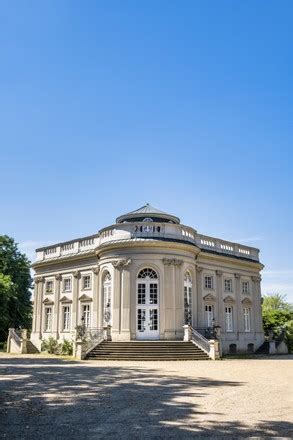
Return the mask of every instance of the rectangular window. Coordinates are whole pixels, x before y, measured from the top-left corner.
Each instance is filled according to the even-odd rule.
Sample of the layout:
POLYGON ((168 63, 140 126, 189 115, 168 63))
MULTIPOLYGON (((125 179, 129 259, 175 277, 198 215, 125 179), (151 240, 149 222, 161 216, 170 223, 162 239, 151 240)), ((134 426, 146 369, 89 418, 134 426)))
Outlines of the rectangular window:
POLYGON ((83 289, 90 289, 91 287, 91 279, 90 275, 85 275, 87 276, 83 276, 83 289))
POLYGON ((244 294, 248 294, 249 292, 249 283, 248 281, 244 281, 242 284, 242 293, 244 294))
POLYGON ((225 292, 232 292, 232 280, 230 279, 225 279, 224 282, 224 288, 225 292))
POLYGON ((45 307, 45 331, 47 332, 52 331, 52 307, 45 307))
POLYGON ((70 306, 64 306, 63 309, 63 331, 69 331, 70 329, 70 306))
POLYGON ((138 304, 145 304, 146 300, 146 285, 143 283, 138 283, 138 304))
POLYGON ((83 322, 85 327, 90 327, 90 305, 88 304, 82 306, 82 315, 84 319, 83 322))
POLYGON ((232 307, 225 307, 225 320, 226 332, 233 332, 233 311, 232 307))
POLYGON ((213 289, 213 277, 211 276, 205 276, 204 279, 204 283, 205 289, 213 289))
POLYGON ((54 281, 50 280, 46 282, 46 292, 48 293, 52 293, 53 291, 53 282, 54 281))
POLYGON ((150 293, 149 304, 158 304, 158 297, 157 284, 155 283, 151 283, 150 286, 150 293))
POLYGON ((207 327, 211 327, 213 326, 214 314, 214 306, 212 305, 207 305, 205 306, 206 320, 206 325, 207 327))
POLYGON ((71 278, 65 278, 64 281, 64 291, 66 292, 71 291, 71 278))
POLYGON ((251 330, 251 312, 250 308, 244 308, 244 331, 246 332, 250 332, 251 330))

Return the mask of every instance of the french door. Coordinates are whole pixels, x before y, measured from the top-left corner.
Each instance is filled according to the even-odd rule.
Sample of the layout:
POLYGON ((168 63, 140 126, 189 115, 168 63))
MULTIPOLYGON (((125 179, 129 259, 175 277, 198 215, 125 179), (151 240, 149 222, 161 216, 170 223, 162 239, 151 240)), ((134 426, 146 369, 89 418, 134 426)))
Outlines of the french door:
POLYGON ((136 336, 137 339, 159 339, 159 303, 158 280, 147 277, 146 278, 137 280, 137 303, 136 336))

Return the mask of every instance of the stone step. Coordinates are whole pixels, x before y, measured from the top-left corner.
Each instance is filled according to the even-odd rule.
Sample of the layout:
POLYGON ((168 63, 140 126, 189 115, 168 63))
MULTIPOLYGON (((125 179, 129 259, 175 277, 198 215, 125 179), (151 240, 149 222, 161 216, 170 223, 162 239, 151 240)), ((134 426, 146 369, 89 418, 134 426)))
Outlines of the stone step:
POLYGON ((27 340, 26 344, 27 348, 27 354, 34 354, 39 353, 39 351, 31 341, 27 340))
POLYGON ((148 341, 144 342, 140 341, 118 342, 108 342, 104 341, 96 347, 87 355, 87 359, 95 360, 148 360, 152 361, 159 360, 208 360, 209 358, 206 353, 194 344, 190 342, 170 341, 148 341))

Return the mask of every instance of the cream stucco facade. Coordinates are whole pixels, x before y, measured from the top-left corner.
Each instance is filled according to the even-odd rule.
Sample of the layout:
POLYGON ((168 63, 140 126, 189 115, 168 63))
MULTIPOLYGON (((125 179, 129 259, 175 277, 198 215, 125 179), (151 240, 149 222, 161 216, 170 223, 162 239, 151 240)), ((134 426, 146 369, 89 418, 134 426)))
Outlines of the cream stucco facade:
POLYGON ((39 249, 33 266, 35 274, 34 312, 31 339, 39 349, 42 340, 52 336, 59 340, 75 338, 75 327, 81 324, 93 328, 101 328, 106 325, 111 325, 112 340, 157 339, 177 340, 183 338, 183 325, 188 322, 196 329, 207 334, 210 327, 219 326, 223 353, 235 350, 244 352, 258 349, 264 339, 261 315, 260 271, 263 267, 259 260, 259 253, 257 249, 200 234, 192 228, 181 224, 179 218, 146 205, 142 208, 117 218, 116 223, 101 230, 94 235, 39 249))

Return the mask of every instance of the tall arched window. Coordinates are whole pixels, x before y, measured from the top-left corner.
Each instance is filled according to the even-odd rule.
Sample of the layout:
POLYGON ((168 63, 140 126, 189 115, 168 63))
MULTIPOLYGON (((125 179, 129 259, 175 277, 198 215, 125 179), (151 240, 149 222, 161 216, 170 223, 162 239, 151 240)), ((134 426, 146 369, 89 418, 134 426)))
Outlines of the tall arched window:
POLYGON ((103 279, 103 319, 104 325, 111 325, 112 321, 112 283, 111 276, 109 272, 106 272, 103 279))
POLYGON ((144 268, 138 273, 137 280, 137 324, 136 333, 137 339, 155 339, 159 338, 159 282, 157 272, 151 268, 144 268))
POLYGON ((192 324, 192 280, 190 272, 186 271, 184 275, 184 318, 185 324, 192 324))

